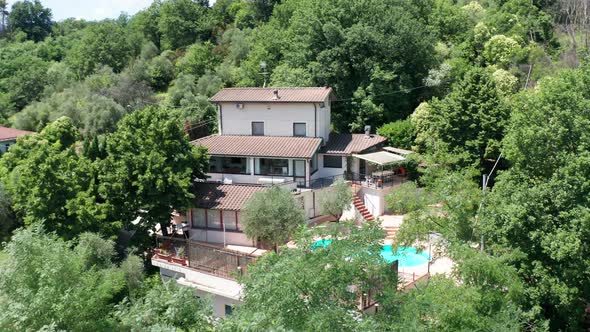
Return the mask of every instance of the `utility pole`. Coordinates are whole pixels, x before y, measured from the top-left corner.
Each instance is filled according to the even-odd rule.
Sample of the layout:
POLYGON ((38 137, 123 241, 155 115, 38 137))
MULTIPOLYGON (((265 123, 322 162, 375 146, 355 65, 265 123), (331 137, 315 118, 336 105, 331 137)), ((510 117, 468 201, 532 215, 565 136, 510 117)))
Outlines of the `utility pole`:
MULTIPOLYGON (((265 88, 266 87, 267 79, 269 73, 267 71, 267 64, 265 61, 261 61, 260 63, 260 67, 262 71, 260 74, 263 76, 263 88, 265 88)), ((0 0, 1 1, 3 0, 0 0)))

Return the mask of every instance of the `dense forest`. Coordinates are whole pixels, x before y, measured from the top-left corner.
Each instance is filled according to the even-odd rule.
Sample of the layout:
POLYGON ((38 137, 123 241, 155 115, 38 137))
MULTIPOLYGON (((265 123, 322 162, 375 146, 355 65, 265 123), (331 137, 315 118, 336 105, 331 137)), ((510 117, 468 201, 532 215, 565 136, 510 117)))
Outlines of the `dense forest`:
MULTIPOLYGON (((51 10, 37 0, 16 1, 10 8, 5 0, 0 0, 0 124, 40 133, 20 139, 0 160, 0 237, 7 241, 0 257, 0 330, 38 331, 178 331, 266 331, 368 330, 373 331, 577 331, 590 327, 590 68, 589 57, 590 9, 584 0, 216 0, 157 0, 139 13, 101 21, 53 20, 51 10), (201 126, 215 132, 215 107, 206 100, 224 86, 332 86, 337 97, 332 108, 334 132, 360 132, 369 124, 393 146, 415 150, 418 180, 393 194, 411 199, 413 205, 400 207, 407 215, 397 241, 407 245, 436 233, 444 237, 444 252, 456 262, 453 277, 438 276, 410 292, 383 292, 378 299, 382 310, 373 316, 354 312, 354 300, 345 289, 352 283, 393 282, 374 256, 362 249, 380 241, 383 232, 372 225, 347 231, 347 239, 317 253, 301 248, 267 255, 258 261, 244 280, 245 301, 228 320, 214 320, 207 299, 195 299, 188 290, 158 281, 145 271, 141 252, 122 248, 114 242, 122 229, 138 231, 131 246, 143 249, 150 241, 146 232, 174 211, 191 205, 190 180, 204 175, 207 163, 206 152, 189 144, 183 129, 201 126)), ((295 236, 303 243, 311 239, 314 230, 302 230, 295 236)))

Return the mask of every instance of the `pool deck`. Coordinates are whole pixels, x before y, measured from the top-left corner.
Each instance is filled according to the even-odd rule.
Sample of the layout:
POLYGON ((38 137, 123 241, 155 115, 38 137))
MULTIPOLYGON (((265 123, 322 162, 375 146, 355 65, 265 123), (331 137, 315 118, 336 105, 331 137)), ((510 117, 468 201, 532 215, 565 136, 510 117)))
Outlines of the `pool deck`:
MULTIPOLYGON (((412 287, 415 283, 416 280, 425 278, 429 275, 442 274, 450 276, 453 269, 454 263, 449 257, 440 257, 436 256, 434 248, 429 248, 428 243, 417 243, 417 247, 425 248, 424 251, 428 253, 431 258, 430 264, 424 264, 412 267, 399 267, 399 275, 401 278, 401 288, 412 287)), ((404 219, 404 215, 383 215, 379 217, 381 224, 384 229, 399 228, 403 223, 404 219)), ((395 241, 392 239, 384 239, 383 244, 391 244, 395 241)))

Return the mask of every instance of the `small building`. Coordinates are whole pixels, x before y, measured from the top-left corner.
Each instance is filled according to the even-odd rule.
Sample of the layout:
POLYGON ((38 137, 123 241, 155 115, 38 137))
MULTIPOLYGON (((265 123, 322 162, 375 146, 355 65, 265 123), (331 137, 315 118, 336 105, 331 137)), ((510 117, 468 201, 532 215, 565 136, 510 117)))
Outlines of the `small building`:
POLYGON ((8 151, 10 147, 16 143, 17 138, 24 135, 32 134, 35 132, 22 130, 6 127, 0 127, 0 150, 3 154, 8 151))

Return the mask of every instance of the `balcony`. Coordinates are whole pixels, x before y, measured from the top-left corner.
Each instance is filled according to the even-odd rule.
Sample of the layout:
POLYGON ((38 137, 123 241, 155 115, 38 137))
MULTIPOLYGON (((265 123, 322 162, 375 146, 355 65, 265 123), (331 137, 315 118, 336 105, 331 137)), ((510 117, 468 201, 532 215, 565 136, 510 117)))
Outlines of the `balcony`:
POLYGON ((247 273, 247 266, 256 259, 260 253, 256 252, 256 248, 251 252, 246 252, 240 247, 236 246, 235 250, 230 248, 212 244, 199 242, 188 239, 157 235, 158 248, 154 249, 154 253, 152 260, 164 262, 215 276, 233 280, 247 273))
POLYGON ((359 185, 363 187, 375 189, 381 189, 394 187, 399 185, 409 180, 408 179, 406 174, 400 174, 394 171, 388 170, 381 171, 377 171, 370 173, 366 174, 354 173, 350 172, 345 174, 346 180, 350 181, 354 184, 359 185))

